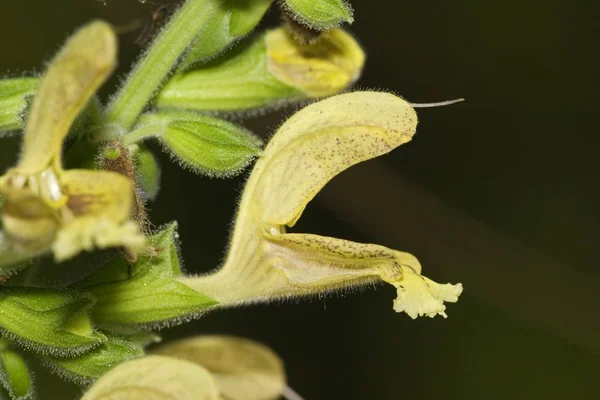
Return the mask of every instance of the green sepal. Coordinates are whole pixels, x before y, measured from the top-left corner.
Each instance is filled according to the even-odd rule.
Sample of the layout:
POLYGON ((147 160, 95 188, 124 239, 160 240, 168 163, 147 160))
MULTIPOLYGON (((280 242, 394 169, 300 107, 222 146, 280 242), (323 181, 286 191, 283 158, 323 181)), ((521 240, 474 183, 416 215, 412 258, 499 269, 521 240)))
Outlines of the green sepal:
POLYGON ((98 299, 92 311, 94 322, 107 329, 119 332, 123 332, 139 325, 157 327, 177 323, 183 319, 199 315, 215 305, 216 301, 194 290, 179 282, 175 278, 181 275, 179 260, 176 243, 176 224, 173 223, 150 238, 149 243, 155 254, 140 256, 137 262, 131 266, 129 280, 91 286, 87 289, 98 299))
POLYGON ((145 200, 154 200, 158 193, 160 186, 160 182, 161 170, 157 160, 153 153, 144 145, 139 145, 139 149, 135 154, 135 159, 137 174, 137 182, 145 200))
POLYGON ((3 287, 0 291, 0 330, 4 336, 11 338, 14 342, 39 353, 60 356, 73 356, 84 352, 100 344, 106 340, 105 336, 95 330, 89 318, 89 311, 94 303, 94 298, 87 293, 23 287, 15 288, 3 287))
POLYGON ((0 346, 0 383, 7 391, 11 399, 16 400, 25 400, 33 398, 35 391, 32 374, 29 370, 25 361, 20 354, 11 349, 6 341, 2 340, 3 343, 0 346))
POLYGON ((116 365, 129 360, 143 356, 144 352, 142 347, 134 342, 118 336, 107 334, 107 341, 94 349, 77 357, 68 358, 47 356, 43 357, 43 361, 49 369, 65 379, 80 385, 86 385, 91 383, 103 375, 116 365))
POLYGON ((119 255, 109 260, 107 263, 85 278, 76 283, 78 288, 86 288, 97 285, 116 282, 125 281, 130 278, 130 264, 123 256, 119 255))
POLYGON ((0 132, 18 130, 24 128, 24 121, 23 114, 27 106, 28 98, 35 93, 39 79, 35 78, 16 78, 0 80, 0 132))
POLYGON ((191 44, 185 58, 180 67, 182 69, 187 69, 193 65, 207 60, 219 54, 231 46, 237 41, 251 32, 259 23, 266 12, 269 8, 273 0, 225 0, 220 5, 212 19, 191 44))
POLYGON ((159 93, 155 101, 157 106, 163 108, 173 108, 203 111, 239 111, 259 108, 300 99, 305 97, 299 90, 283 83, 270 73, 268 69, 268 60, 264 35, 260 35, 244 42, 229 52, 218 58, 190 71, 177 73, 169 79, 159 93))
POLYGON ((312 29, 319 30, 328 30, 338 26, 343 23, 353 23, 353 11, 349 4, 342 0, 284 0, 284 6, 294 19, 312 29))
POLYGON ((131 132, 131 139, 139 132, 149 132, 149 136, 155 136, 173 156, 185 166, 196 172, 216 177, 230 176, 240 171, 261 153, 260 149, 262 142, 248 130, 240 126, 217 118, 190 112, 166 111, 153 114, 148 114, 142 117, 139 130, 131 132))

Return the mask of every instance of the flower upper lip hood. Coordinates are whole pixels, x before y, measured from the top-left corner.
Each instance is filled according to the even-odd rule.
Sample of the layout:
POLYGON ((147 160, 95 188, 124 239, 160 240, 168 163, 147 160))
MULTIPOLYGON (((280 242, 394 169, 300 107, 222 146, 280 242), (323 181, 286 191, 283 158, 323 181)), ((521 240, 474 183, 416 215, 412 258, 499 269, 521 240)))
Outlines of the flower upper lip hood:
POLYGON ((53 60, 41 81, 29 115, 23 139, 21 158, 16 166, 0 177, 0 192, 5 198, 3 211, 4 232, 2 246, 4 253, 14 255, 13 262, 52 249, 57 260, 70 258, 82 250, 91 250, 95 247, 124 246, 136 251, 143 247, 144 239, 134 222, 129 220, 133 199, 133 188, 129 179, 112 171, 64 170, 62 166, 62 150, 63 142, 74 120, 113 70, 116 62, 116 37, 111 27, 104 22, 95 22, 85 27, 75 34, 53 60))
POLYGON ((275 298, 312 294, 382 280, 398 288, 398 297, 393 304, 397 312, 405 311, 411 317, 445 315, 444 301, 456 302, 462 290, 462 285, 440 285, 422 276, 420 263, 413 255, 373 244, 365 244, 310 234, 286 233, 286 227, 294 226, 310 200, 336 175, 353 165, 389 152, 398 146, 409 141, 416 131, 417 114, 409 103, 391 94, 378 92, 354 92, 331 97, 304 108, 284 123, 273 137, 254 167, 243 192, 226 262, 217 272, 205 276, 180 278, 187 285, 215 299, 222 305, 265 301, 275 298))

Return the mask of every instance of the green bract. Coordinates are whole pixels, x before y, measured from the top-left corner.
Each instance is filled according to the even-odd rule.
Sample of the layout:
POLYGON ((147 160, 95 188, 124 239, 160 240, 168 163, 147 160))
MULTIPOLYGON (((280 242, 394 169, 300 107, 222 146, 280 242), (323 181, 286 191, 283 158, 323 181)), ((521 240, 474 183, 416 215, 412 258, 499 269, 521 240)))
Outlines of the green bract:
POLYGON ((284 5, 289 11, 293 18, 311 28, 319 30, 327 30, 337 26, 343 23, 353 23, 353 15, 352 8, 343 0, 284 0, 284 5))
POLYGON ((176 224, 172 224, 152 237, 148 241, 156 254, 140 257, 138 261, 129 267, 126 262, 113 262, 108 269, 99 271, 96 276, 92 276, 82 283, 98 300, 92 311, 92 316, 95 323, 108 329, 119 331, 127 331, 139 325, 156 326, 177 322, 184 318, 198 315, 217 305, 216 301, 187 287, 176 280, 181 274, 175 239, 176 224), (108 283, 97 283, 102 280, 108 283))
POLYGON ((191 44, 187 54, 180 67, 182 69, 186 69, 195 64, 200 63, 217 55, 233 44, 238 40, 251 32, 260 21, 271 4, 273 0, 224 0, 218 7, 214 17, 194 40, 191 44))
POLYGON ((0 332, 17 342, 40 353, 64 356, 80 354, 100 344, 106 340, 105 336, 95 330, 89 317, 90 310, 94 302, 94 298, 88 294, 71 291, 55 291, 47 289, 2 287, 0 291, 0 332))
POLYGON ((0 132, 11 131, 23 128, 23 114, 27 105, 27 99, 34 94, 39 81, 37 78, 17 78, 11 79, 0 80, 0 132))
POLYGON ((236 173, 246 166, 252 159, 260 154, 261 141, 247 130, 230 122, 196 113, 171 111, 145 115, 141 119, 139 127, 126 138, 130 141, 138 140, 148 137, 156 137, 173 156, 185 166, 210 176, 226 176, 236 173))
POLYGON ((142 347, 128 340, 112 335, 107 335, 107 341, 90 351, 77 357, 58 357, 46 356, 43 361, 50 368, 55 372, 69 380, 82 384, 87 384, 92 382, 120 363, 126 361, 142 356, 144 353, 142 347))

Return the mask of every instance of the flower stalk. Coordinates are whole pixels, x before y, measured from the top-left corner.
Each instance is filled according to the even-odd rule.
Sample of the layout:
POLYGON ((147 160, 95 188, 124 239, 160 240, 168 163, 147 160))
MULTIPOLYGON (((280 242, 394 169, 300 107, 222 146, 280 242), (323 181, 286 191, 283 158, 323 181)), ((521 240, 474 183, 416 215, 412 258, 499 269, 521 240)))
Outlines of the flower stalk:
POLYGON ((125 84, 110 103, 107 112, 107 119, 109 123, 115 123, 128 130, 134 125, 139 115, 154 95, 194 38, 210 20, 221 1, 217 0, 187 0, 175 14, 154 41, 148 51, 141 59, 130 75, 125 84))

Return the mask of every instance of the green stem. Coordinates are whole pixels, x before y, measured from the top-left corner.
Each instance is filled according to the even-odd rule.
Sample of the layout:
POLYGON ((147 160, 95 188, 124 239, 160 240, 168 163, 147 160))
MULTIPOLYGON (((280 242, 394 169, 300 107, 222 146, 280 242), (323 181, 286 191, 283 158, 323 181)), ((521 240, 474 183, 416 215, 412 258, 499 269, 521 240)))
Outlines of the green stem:
POLYGON ((142 58, 109 106, 107 112, 107 118, 109 122, 116 123, 128 130, 133 126, 146 105, 152 98, 165 78, 177 63, 180 57, 194 38, 210 20, 217 8, 221 0, 187 0, 173 17, 155 40, 149 50, 142 58))
POLYGON ((154 124, 150 124, 141 127, 130 132, 123 137, 125 145, 131 145, 144 139, 160 135, 164 129, 163 125, 154 124))

